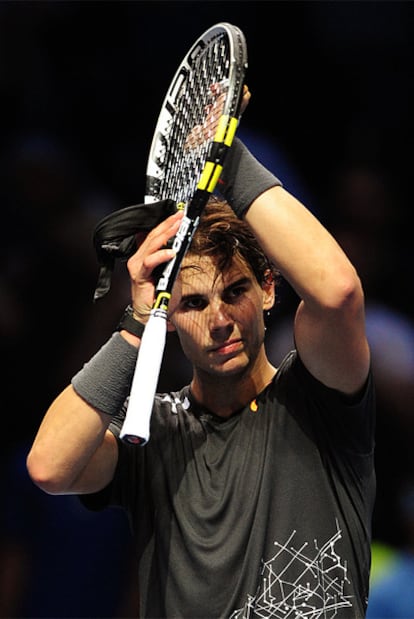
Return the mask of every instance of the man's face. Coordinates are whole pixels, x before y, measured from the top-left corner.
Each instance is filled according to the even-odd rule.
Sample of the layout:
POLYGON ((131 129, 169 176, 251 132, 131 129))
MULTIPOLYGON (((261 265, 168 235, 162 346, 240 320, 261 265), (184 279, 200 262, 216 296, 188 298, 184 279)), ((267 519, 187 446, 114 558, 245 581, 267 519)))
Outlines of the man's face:
POLYGON ((263 343, 264 335, 263 310, 271 307, 273 303, 273 283, 270 290, 262 288, 246 264, 240 260, 235 260, 229 269, 224 272, 219 271, 210 257, 202 257, 188 254, 183 262, 180 274, 174 287, 170 304, 169 320, 178 333, 184 353, 195 367, 210 374, 223 375, 231 375, 244 371, 256 358, 263 343))

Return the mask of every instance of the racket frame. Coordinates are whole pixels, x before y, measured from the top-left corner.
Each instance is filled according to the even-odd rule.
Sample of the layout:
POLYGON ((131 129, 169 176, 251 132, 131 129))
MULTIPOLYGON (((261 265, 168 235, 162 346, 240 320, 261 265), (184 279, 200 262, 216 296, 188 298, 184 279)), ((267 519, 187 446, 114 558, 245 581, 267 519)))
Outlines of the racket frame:
POLYGON ((247 49, 243 31, 231 24, 222 21, 204 32, 191 47, 176 71, 162 105, 151 144, 147 166, 145 202, 149 204, 159 200, 172 197, 176 200, 177 208, 186 210, 179 229, 169 245, 175 250, 175 257, 165 264, 156 286, 153 305, 141 341, 125 418, 119 437, 126 443, 143 446, 148 442, 150 435, 150 419, 165 346, 169 303, 172 289, 184 258, 198 225, 201 214, 220 177, 228 150, 231 146, 239 123, 247 63, 247 49), (229 53, 228 64, 227 92, 222 111, 213 137, 209 142, 203 167, 195 181, 195 191, 188 201, 162 193, 163 175, 167 173, 169 138, 174 127, 175 118, 179 112, 178 103, 190 75, 194 71, 198 61, 206 49, 220 38, 225 38, 229 53), (164 161, 159 153, 164 153, 164 161))

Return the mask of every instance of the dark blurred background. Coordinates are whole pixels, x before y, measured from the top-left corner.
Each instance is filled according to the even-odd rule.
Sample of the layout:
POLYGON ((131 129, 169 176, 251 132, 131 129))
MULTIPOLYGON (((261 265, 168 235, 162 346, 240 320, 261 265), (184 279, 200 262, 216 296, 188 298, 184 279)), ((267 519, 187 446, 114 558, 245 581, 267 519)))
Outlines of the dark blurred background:
MULTIPOLYGON (((91 238, 94 226, 107 213, 143 200, 147 155, 160 106, 172 76, 189 47, 201 33, 216 22, 229 21, 244 30, 249 54, 248 84, 253 95, 239 132, 254 153, 282 179, 286 187, 310 207, 343 245, 361 274, 367 296, 367 322, 378 389, 377 465, 378 493, 374 517, 374 576, 388 569, 387 557, 406 550, 410 540, 401 520, 401 506, 414 483, 414 376, 413 247, 411 227, 412 191, 414 4, 409 2, 213 1, 0 2, 0 198, 1 218, 0 325, 2 364, 1 398, 2 412, 0 559, 0 617, 134 617, 137 597, 128 526, 121 512, 93 514, 82 509, 75 497, 49 497, 33 486, 26 474, 25 457, 47 407, 72 376, 111 334, 129 298, 125 264, 117 265, 110 294, 98 304, 91 303, 98 272, 91 238)), ((297 298, 285 283, 269 322, 269 353, 277 364, 291 345, 291 322, 297 298)), ((175 389, 189 379, 189 369, 172 334, 165 354, 159 389, 175 389)))

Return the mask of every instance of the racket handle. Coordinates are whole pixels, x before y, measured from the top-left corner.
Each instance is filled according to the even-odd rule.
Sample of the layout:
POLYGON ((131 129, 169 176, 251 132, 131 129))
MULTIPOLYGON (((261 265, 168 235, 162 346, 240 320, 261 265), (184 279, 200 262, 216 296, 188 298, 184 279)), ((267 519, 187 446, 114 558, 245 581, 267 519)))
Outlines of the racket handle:
POLYGON ((120 437, 124 442, 142 446, 148 442, 150 434, 150 421, 162 360, 165 346, 167 329, 167 312, 155 308, 151 313, 142 337, 136 365, 125 419, 121 430, 120 437))

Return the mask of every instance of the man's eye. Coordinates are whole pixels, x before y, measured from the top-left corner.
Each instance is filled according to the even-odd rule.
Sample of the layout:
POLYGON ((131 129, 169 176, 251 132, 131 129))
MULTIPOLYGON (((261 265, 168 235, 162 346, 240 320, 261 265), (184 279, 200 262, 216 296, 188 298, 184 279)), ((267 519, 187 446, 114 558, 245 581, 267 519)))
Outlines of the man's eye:
POLYGON ((244 286, 236 286, 230 289, 229 288, 228 295, 229 299, 236 299, 241 296, 246 292, 246 287, 244 286))
POLYGON ((197 297, 193 297, 191 298, 187 298, 184 302, 183 300, 182 306, 184 310, 194 310, 203 309, 206 305, 205 301, 201 298, 197 297))

